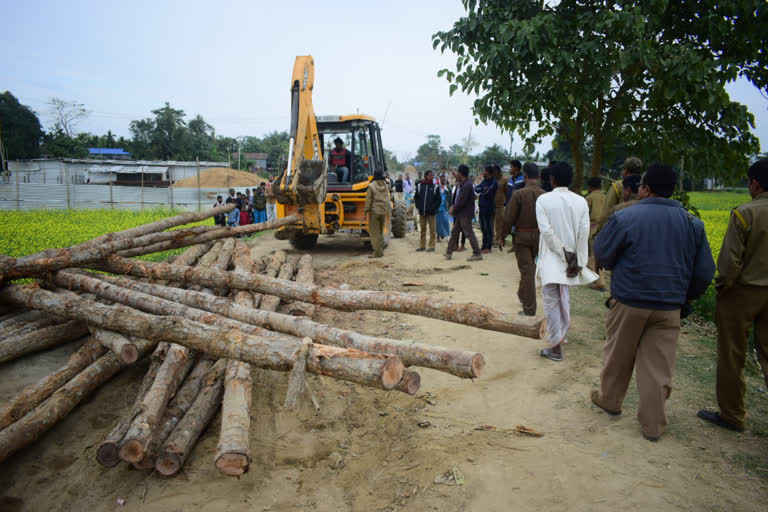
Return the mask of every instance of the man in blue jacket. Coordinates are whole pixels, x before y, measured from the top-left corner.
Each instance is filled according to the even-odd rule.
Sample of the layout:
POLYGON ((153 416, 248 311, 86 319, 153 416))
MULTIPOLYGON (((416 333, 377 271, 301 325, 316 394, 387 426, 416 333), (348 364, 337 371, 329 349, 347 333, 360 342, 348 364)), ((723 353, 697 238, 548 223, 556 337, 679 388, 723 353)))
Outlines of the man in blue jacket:
POLYGON ((434 175, 432 170, 427 170, 424 175, 424 179, 416 185, 416 191, 414 197, 414 202, 419 213, 420 245, 418 251, 434 252, 436 240, 436 215, 441 202, 441 198, 439 188, 434 182, 434 175), (429 231, 429 249, 426 248, 427 234, 427 228, 429 231))
POLYGON ((484 170, 484 178, 482 182, 474 188, 478 196, 479 216, 482 237, 482 253, 490 253, 493 246, 495 207, 495 200, 498 183, 494 176, 494 170, 493 166, 486 166, 484 170))
POLYGON ((607 340, 603 353, 603 366, 600 378, 600 389, 592 392, 591 401, 610 415, 619 415, 634 367, 639 393, 638 417, 645 440, 657 441, 667 425, 664 406, 672 390, 671 381, 680 326, 681 308, 704 293, 713 278, 715 267, 703 223, 691 215, 676 201, 670 199, 676 180, 675 172, 667 165, 656 163, 649 166, 640 186, 646 189, 648 197, 631 208, 622 209, 611 216, 594 241, 595 259, 605 268, 612 270, 611 297, 607 303, 609 310, 606 322, 607 340))

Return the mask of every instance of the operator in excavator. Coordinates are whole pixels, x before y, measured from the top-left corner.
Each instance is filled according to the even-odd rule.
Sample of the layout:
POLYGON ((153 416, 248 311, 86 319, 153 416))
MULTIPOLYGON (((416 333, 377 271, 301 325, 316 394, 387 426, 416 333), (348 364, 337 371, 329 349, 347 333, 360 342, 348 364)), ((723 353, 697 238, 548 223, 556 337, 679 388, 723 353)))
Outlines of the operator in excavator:
POLYGON ((334 141, 335 147, 330 151, 329 158, 329 166, 331 170, 335 172, 340 182, 347 182, 349 178, 349 172, 351 165, 351 153, 345 149, 343 140, 338 136, 334 141))

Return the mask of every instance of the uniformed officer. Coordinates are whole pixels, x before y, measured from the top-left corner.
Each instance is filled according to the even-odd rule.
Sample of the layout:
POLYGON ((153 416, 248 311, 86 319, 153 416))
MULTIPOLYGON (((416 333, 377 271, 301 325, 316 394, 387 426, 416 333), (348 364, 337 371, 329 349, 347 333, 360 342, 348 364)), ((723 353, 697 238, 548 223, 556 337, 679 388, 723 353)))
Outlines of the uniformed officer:
MULTIPOLYGON (((600 222, 602 226, 608 218, 614 206, 622 202, 623 188, 623 181, 618 181, 611 184, 607 193, 605 205, 603 213, 603 217, 600 222)), ((642 161, 636 157, 628 157, 623 164, 622 173, 622 178, 632 175, 640 176, 642 172, 642 161)))
POLYGON ((365 205, 365 217, 368 222, 368 229, 371 243, 374 253, 368 258, 379 258, 383 256, 383 232, 389 212, 390 205, 389 188, 382 173, 376 172, 367 190, 365 205))
POLYGON ((593 251, 593 241, 599 229, 600 223, 604 215, 606 196, 601 189, 601 179, 598 177, 589 178, 588 185, 588 193, 586 200, 589 208, 590 218, 590 227, 588 268, 599 274, 599 278, 596 281, 588 285, 590 288, 602 291, 606 290, 604 271, 598 270, 593 251))
POLYGON ((768 280, 768 159, 763 159, 752 165, 748 172, 748 187, 753 200, 732 210, 731 217, 718 258, 718 277, 715 284, 717 291, 715 317, 718 330, 718 354, 716 388, 719 411, 700 410, 697 416, 720 427, 740 432, 744 431, 745 409, 744 401, 745 387, 743 372, 747 350, 747 332, 754 326, 754 344, 768 386, 768 280))

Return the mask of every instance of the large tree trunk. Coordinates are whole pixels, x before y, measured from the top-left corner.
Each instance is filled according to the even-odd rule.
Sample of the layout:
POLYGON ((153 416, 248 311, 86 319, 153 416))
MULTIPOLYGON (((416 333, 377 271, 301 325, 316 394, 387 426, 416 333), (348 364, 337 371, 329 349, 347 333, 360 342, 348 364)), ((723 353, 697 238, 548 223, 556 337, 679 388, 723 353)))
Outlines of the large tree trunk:
MULTIPOLYGON (((213 242, 207 242, 190 247, 183 253, 176 258, 177 259, 170 264, 178 266, 194 266, 198 259, 208 252, 213 245, 213 242)), ((158 284, 167 285, 169 284, 167 281, 163 280, 157 282, 158 284)), ((182 283, 169 283, 173 286, 177 286, 182 287, 182 283)))
POLYGON ((374 310, 412 314, 541 340, 546 332, 546 319, 501 312, 478 304, 458 302, 446 299, 396 292, 357 290, 343 290, 304 285, 291 281, 270 278, 260 274, 245 275, 232 272, 218 272, 213 270, 190 267, 174 267, 160 263, 151 263, 110 256, 103 267, 111 272, 158 279, 183 279, 210 287, 250 290, 258 290, 262 293, 305 302, 343 311, 374 310))
MULTIPOLYGON (((485 363, 481 353, 446 348, 420 343, 413 343, 367 335, 317 323, 305 318, 246 308, 240 306, 225 298, 213 297, 189 290, 182 290, 145 283, 140 283, 128 278, 93 275, 98 278, 122 287, 163 298, 171 302, 185 304, 191 307, 211 312, 243 322, 290 334, 299 338, 309 337, 318 342, 330 344, 372 353, 389 354, 399 357, 406 366, 420 366, 444 371, 463 378, 475 378, 481 375, 485 363)), ((142 298, 140 302, 149 303, 142 298)))
POLYGON ((175 395, 169 402, 159 426, 154 432, 143 459, 133 465, 139 469, 153 469, 157 455, 162 445, 190 407, 199 393, 207 373, 214 361, 201 357, 197 361, 175 395))
POLYGON ((248 470, 251 457, 250 448, 250 424, 251 420, 250 411, 252 386, 251 369, 249 364, 234 360, 228 360, 225 378, 225 390, 222 405, 222 420, 220 436, 215 458, 216 467, 224 474, 235 476, 240 475, 248 470))
POLYGON ((0 363, 12 360, 26 354, 43 350, 70 342, 85 336, 89 333, 86 323, 76 320, 72 320, 64 323, 48 327, 0 342, 0 363))
MULTIPOLYGON (((254 263, 251 257, 251 251, 247 244, 242 240, 237 240, 232 255, 232 262, 235 267, 235 271, 248 274, 253 272, 254 267, 254 263)), ((244 307, 253 308, 257 306, 253 293, 249 291, 240 290, 233 292, 233 300, 237 303, 244 307)))
POLYGON ((119 446, 137 414, 140 410, 144 397, 152 385, 159 369, 164 359, 170 344, 166 343, 159 343, 152 356, 149 368, 144 377, 131 409, 125 417, 121 418, 100 444, 97 450, 97 459, 100 464, 105 467, 115 467, 119 462, 119 446))
MULTIPOLYGON (((87 397, 96 389, 116 374, 124 366, 114 354, 108 352, 90 365, 51 395, 46 401, 31 411, 26 415, 0 432, 0 464, 12 454, 32 443, 72 411, 74 407, 87 397)), ((139 347, 140 353, 146 353, 152 346, 148 343, 139 347)))
POLYGON ((136 361, 138 357, 138 350, 133 340, 119 333, 101 328, 90 326, 89 328, 93 337, 105 348, 110 350, 117 355, 124 364, 130 364, 136 361))
POLYGON ((174 239, 160 242, 150 245, 143 244, 130 252, 121 253, 121 256, 127 257, 131 257, 154 253, 194 245, 219 239, 232 237, 238 235, 245 235, 278 228, 285 225, 296 223, 299 219, 299 215, 291 215, 278 219, 256 224, 251 224, 230 228, 223 228, 214 230, 210 230, 202 234, 184 239, 174 239))
POLYGON ((48 398, 59 388, 93 362, 104 353, 104 349, 95 338, 89 337, 80 349, 69 357, 67 364, 63 366, 34 384, 29 385, 7 402, 0 410, 0 430, 17 421, 48 398))
POLYGON ((184 370, 190 358, 190 352, 188 348, 173 343, 169 348, 164 361, 158 372, 152 385, 144 397, 139 412, 134 419, 120 446, 120 459, 130 463, 135 463, 142 460, 148 445, 151 441, 153 432, 158 426, 170 398, 176 391, 184 377, 184 370))
MULTIPOLYGON (((297 266, 295 281, 298 283, 311 286, 314 285, 314 274, 311 255, 306 254, 301 257, 297 266)), ((291 301, 283 306, 282 310, 291 315, 296 316, 305 316, 310 318, 314 315, 315 306, 309 303, 296 301, 291 301)))
POLYGON ((168 438, 162 446, 156 461, 155 468, 162 475, 168 477, 173 476, 180 471, 202 432, 213 417, 221 402, 224 380, 223 373, 226 367, 226 361, 220 359, 209 371, 205 380, 205 384, 189 409, 168 438))
MULTIPOLYGON (((180 344, 222 358, 239 359, 259 367, 281 371, 288 371, 292 368, 295 354, 300 345, 300 341, 281 338, 272 339, 244 334, 240 331, 210 326, 177 317, 163 317, 147 314, 121 305, 107 306, 77 297, 62 296, 33 286, 7 285, 0 294, 0 301, 40 309, 55 314, 72 317, 125 334, 129 334, 143 338, 180 344)), ((404 368, 401 359, 325 345, 312 344, 307 371, 386 390, 392 390, 400 381, 404 368)))

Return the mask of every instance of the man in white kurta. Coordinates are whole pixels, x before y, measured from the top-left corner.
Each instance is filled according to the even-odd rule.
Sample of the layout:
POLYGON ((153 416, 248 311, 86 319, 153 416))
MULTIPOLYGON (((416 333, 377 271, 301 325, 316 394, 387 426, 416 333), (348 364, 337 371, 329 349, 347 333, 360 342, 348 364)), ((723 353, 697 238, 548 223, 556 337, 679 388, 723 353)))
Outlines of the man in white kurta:
POLYGON ((574 285, 584 285, 596 280, 599 276, 587 268, 588 254, 588 243, 590 230, 589 209, 586 201, 583 197, 568 190, 573 178, 573 170, 569 164, 559 161, 551 170, 550 180, 553 190, 540 196, 536 202, 536 215, 540 233, 539 254, 536 270, 537 283, 542 286, 543 308, 547 317, 548 342, 550 346, 540 352, 541 356, 556 361, 563 360, 563 346, 567 341, 566 336, 570 323, 569 300, 569 286, 574 285), (576 254, 578 271, 573 277, 569 277, 565 251, 576 254))

